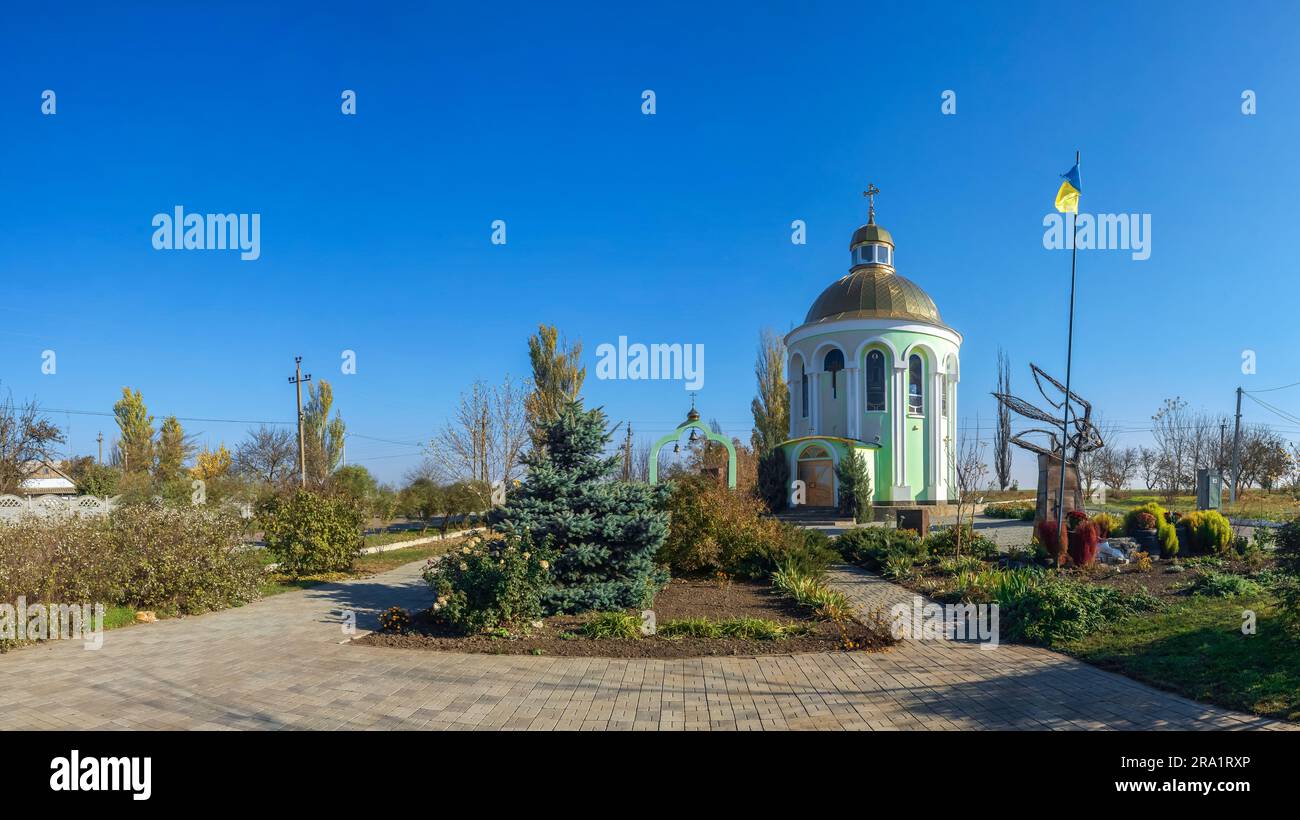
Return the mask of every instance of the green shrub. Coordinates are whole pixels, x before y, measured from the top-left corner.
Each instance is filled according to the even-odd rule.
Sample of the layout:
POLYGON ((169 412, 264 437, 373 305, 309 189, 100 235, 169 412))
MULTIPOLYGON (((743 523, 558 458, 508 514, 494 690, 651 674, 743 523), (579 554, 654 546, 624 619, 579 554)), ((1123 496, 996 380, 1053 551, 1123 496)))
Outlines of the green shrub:
POLYGON ((790 483, 790 474, 789 463, 784 453, 779 449, 772 449, 759 458, 757 465, 757 477, 755 492, 758 498, 769 512, 775 513, 780 512, 788 506, 788 495, 790 483))
POLYGON ((1233 534, 1230 522, 1219 512, 1212 510, 1190 512, 1181 521, 1187 528, 1194 549, 1199 552, 1226 553, 1232 549, 1233 534))
POLYGON ((143 504, 122 507, 102 518, 75 516, 48 519, 25 516, 13 522, 0 522, 0 601, 14 601, 21 595, 31 602, 99 603, 180 614, 195 614, 254 601, 259 595, 264 572, 257 554, 243 543, 244 521, 227 510, 193 507, 175 508, 143 504))
POLYGON ((117 494, 117 490, 122 473, 117 469, 106 465, 91 463, 84 468, 77 483, 77 488, 79 492, 99 497, 111 497, 117 494))
POLYGON ((614 611, 596 613, 584 623, 582 629, 584 634, 589 637, 599 639, 622 639, 627 640, 638 639, 642 637, 641 628, 642 622, 639 617, 630 613, 614 611))
POLYGON ((911 579, 916 573, 916 567, 914 559, 905 554, 887 555, 879 573, 884 577, 891 580, 904 581, 911 579))
POLYGON ((1100 512, 1095 515, 1091 519, 1097 529, 1098 535, 1100 539, 1105 540, 1109 538, 1112 534, 1118 532, 1121 527, 1121 520, 1115 516, 1105 512, 1100 512))
POLYGON ((711 574, 722 572, 742 578, 764 578, 779 565, 788 564, 807 572, 819 573, 839 557, 822 531, 801 529, 765 516, 761 502, 747 495, 730 490, 707 477, 695 476, 677 480, 666 505, 670 514, 669 534, 658 556, 676 574, 711 574))
POLYGON ((936 556, 951 556, 956 555, 958 536, 960 530, 961 555, 968 555, 985 560, 993 560, 998 554, 996 542, 977 532, 968 524, 961 524, 934 530, 925 540, 925 547, 930 554, 936 556))
POLYGON ((1130 537, 1140 530, 1151 529, 1147 525, 1153 523, 1157 531, 1157 538, 1164 557, 1172 557, 1178 554, 1179 546, 1175 525, 1168 520, 1169 516, 1165 508, 1155 502, 1149 502, 1126 513, 1124 520, 1124 530, 1130 537))
POLYGON ((1115 589, 1071 580, 1050 572, 1033 569, 995 571, 987 581, 987 590, 993 601, 999 605, 999 616, 1009 640, 1050 646, 1076 639, 1103 628, 1113 620, 1156 608, 1160 604, 1148 592, 1125 593, 1115 589))
POLYGON ((884 527, 861 527, 845 531, 835 539, 834 546, 841 556, 846 560, 872 570, 880 570, 891 557, 908 557, 915 564, 925 562, 929 556, 923 543, 913 530, 900 530, 884 527))
POLYGON ((1007 503, 990 504, 985 507, 984 513, 987 517, 1003 519, 1021 519, 1027 513, 1032 517, 1035 511, 1036 506, 1034 502, 1024 501, 1016 501, 1007 503))
POLYGON ((509 538, 493 540, 479 537, 456 552, 431 560, 423 576, 434 595, 433 614, 466 633, 475 633, 500 627, 507 628, 542 617, 544 595, 551 587, 551 552, 545 548, 534 548, 523 540, 509 538))
POLYGON ((1161 522, 1164 526, 1158 526, 1158 531, 1157 536, 1160 544, 1163 557, 1172 558, 1178 554, 1180 549, 1180 544, 1175 526, 1166 522, 1161 522))
POLYGON ((835 469, 838 487, 838 505, 840 513, 852 517, 855 522, 861 523, 871 519, 871 484, 865 457, 854 447, 850 447, 835 469))
POLYGON ((280 571, 295 577, 312 574, 349 571, 362 549, 363 513, 346 498, 328 496, 300 488, 287 500, 277 497, 269 499, 263 512, 265 541, 268 549, 277 559, 280 571))
POLYGON ((1264 590, 1259 583, 1243 576, 1209 570, 1211 571, 1198 571, 1188 587, 1190 594, 1211 597, 1225 597, 1254 596, 1259 594, 1264 590))
POLYGON ((1277 529, 1274 535, 1275 553, 1278 572, 1280 576, 1274 586, 1284 617, 1296 630, 1300 632, 1300 517, 1277 529))
POLYGON ((819 576, 832 564, 841 560, 831 538, 821 530, 800 528, 783 522, 781 528, 782 537, 775 549, 763 548, 759 550, 760 566, 755 568, 750 577, 769 574, 779 566, 792 567, 804 573, 819 576))
POLYGON ((257 599, 264 576, 263 566, 256 553, 243 542, 244 521, 232 512, 191 507, 167 508, 140 505, 117 510, 109 517, 110 537, 115 560, 123 574, 122 591, 117 602, 141 609, 173 611, 179 614, 197 614, 238 605, 257 599))

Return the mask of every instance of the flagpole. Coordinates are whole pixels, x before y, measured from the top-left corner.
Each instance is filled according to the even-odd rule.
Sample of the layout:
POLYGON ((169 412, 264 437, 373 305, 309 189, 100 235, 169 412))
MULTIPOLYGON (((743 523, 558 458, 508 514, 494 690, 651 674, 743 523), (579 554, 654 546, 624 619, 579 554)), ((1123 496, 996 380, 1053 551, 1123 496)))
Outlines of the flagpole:
MULTIPOLYGON (((1076 278, 1078 209, 1076 205, 1072 235, 1071 283, 1069 309, 1067 344, 1067 367, 1066 371, 1062 444, 1058 501, 1057 535, 1059 547, 1064 550, 1068 544, 1064 518, 1065 492, 1069 434, 1070 398, 1072 359, 1072 342, 1076 278)), ((1080 153, 1076 149, 1076 168, 1080 160, 1080 153)))

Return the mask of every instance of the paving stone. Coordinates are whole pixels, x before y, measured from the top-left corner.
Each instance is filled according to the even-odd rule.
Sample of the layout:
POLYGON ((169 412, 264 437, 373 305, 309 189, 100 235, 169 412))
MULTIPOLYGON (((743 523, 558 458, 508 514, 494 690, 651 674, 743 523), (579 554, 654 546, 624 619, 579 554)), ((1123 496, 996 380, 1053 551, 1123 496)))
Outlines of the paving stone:
MULTIPOLYGON (((983 651, 975 643, 912 640, 888 651, 672 660, 634 660, 465 655, 346 645, 339 612, 351 609, 363 625, 388 606, 421 608, 428 603, 418 562, 363 581, 320 586, 225 611, 110 631, 98 652, 57 642, 0 655, 0 688, 9 696, 0 729, 301 729, 698 730, 1099 729, 1291 729, 1294 725, 1199 704, 1039 648, 1008 645, 983 651)), ((913 593, 854 567, 836 567, 830 578, 864 613, 911 600, 913 593)))

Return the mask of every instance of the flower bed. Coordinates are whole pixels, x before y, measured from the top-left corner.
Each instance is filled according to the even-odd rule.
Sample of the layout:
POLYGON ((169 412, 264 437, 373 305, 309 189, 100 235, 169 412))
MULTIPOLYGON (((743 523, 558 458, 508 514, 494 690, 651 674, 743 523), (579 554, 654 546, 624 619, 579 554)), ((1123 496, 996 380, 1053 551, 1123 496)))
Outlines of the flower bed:
MULTIPOLYGON (((638 610, 618 611, 626 616, 610 631, 597 632, 590 625, 610 620, 607 613, 557 614, 511 629, 500 628, 467 634, 427 611, 413 614, 411 625, 400 633, 373 633, 357 640, 362 645, 453 652, 494 654, 637 658, 672 658, 714 656, 746 656, 846 650, 879 650, 893 643, 886 630, 872 624, 824 619, 765 583, 731 579, 726 577, 675 579, 657 595, 651 608, 659 635, 618 638, 609 634, 628 634, 626 625, 639 626, 643 620, 638 610)), ((454 552, 448 560, 458 559, 454 552)))

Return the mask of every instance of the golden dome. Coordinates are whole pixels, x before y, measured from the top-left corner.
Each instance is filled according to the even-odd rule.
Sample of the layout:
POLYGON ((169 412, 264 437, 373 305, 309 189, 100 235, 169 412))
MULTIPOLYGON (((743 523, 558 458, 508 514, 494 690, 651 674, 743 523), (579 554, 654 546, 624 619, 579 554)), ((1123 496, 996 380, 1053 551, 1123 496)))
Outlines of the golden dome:
POLYGON ((897 274, 889 266, 873 264, 857 267, 824 290, 811 307, 804 324, 856 318, 903 319, 944 326, 934 301, 915 283, 897 274))
POLYGON ((868 242, 886 243, 892 247, 894 243, 891 234, 885 229, 877 225, 873 221, 859 227, 852 236, 850 244, 850 251, 862 244, 868 242))

